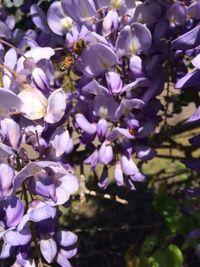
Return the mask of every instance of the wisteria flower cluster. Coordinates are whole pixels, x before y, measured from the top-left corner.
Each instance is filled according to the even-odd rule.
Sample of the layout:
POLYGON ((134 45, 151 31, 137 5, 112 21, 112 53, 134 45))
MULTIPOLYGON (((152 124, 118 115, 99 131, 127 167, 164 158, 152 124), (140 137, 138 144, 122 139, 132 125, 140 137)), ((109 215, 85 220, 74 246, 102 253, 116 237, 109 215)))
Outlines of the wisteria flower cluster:
MULTIPOLYGON (((90 171, 101 165, 102 171, 98 181, 98 186, 105 190, 109 182, 109 167, 114 169, 114 180, 119 187, 124 185, 133 190, 137 183, 145 180, 145 176, 137 165, 134 157, 143 161, 151 160, 157 153, 149 144, 149 138, 162 119, 158 113, 162 108, 161 102, 156 98, 163 90, 167 78, 166 69, 177 88, 192 87, 199 91, 199 65, 200 26, 198 25, 200 17, 200 1, 177 1, 91 0, 62 0, 60 1, 51 1, 46 12, 41 8, 38 1, 27 1, 20 6, 23 26, 19 29, 20 20, 16 21, 4 5, 0 9, 0 53, 1 57, 0 122, 0 228, 0 235, 2 242, 0 259, 15 257, 14 266, 35 266, 41 263, 41 257, 48 263, 56 262, 61 266, 71 266, 69 259, 76 254, 77 235, 60 228, 59 219, 61 215, 60 206, 67 207, 72 195, 76 193, 79 187, 79 182, 74 170, 79 168, 84 175, 84 165, 90 165, 90 171), (197 69, 193 72, 188 73, 186 58, 194 56, 192 63, 197 69), (25 14, 31 15, 24 19, 25 14)), ((198 108, 189 121, 200 120, 200 109, 198 108)))

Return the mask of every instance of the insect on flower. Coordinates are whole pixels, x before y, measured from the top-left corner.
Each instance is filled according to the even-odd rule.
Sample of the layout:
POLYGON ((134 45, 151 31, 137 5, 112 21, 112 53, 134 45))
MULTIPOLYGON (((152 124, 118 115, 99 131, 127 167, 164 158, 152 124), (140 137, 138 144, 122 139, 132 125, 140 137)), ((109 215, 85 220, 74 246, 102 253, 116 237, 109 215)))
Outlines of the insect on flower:
POLYGON ((60 71, 64 71, 69 70, 74 63, 75 61, 74 56, 71 54, 70 54, 66 56, 61 64, 59 69, 60 71))
POLYGON ((86 47, 86 42, 82 39, 80 39, 76 42, 75 42, 72 48, 72 53, 67 55, 64 59, 60 66, 59 70, 61 71, 65 71, 70 69, 75 62, 75 61, 78 57, 79 56, 81 55, 83 51, 86 47))
POLYGON ((138 132, 136 128, 135 129, 133 128, 128 128, 128 132, 133 136, 135 136, 138 132))
POLYGON ((83 51, 86 47, 86 42, 82 39, 80 39, 76 42, 75 42, 72 49, 73 51, 76 55, 81 55, 83 51))

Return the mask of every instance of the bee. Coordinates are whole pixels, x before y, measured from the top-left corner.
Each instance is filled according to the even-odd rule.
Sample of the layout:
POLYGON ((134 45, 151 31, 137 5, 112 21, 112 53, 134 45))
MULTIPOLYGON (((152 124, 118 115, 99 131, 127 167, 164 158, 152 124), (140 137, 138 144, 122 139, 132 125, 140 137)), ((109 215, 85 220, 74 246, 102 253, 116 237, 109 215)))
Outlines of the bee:
POLYGON ((70 55, 67 55, 61 64, 59 70, 63 72, 64 71, 69 70, 71 68, 75 61, 74 56, 72 54, 68 54, 70 55))
POLYGON ((76 42, 75 42, 72 49, 73 51, 76 55, 81 55, 83 51, 86 47, 86 42, 82 39, 80 39, 76 42))
POLYGON ((128 132, 133 136, 134 136, 138 133, 137 129, 132 128, 128 128, 128 132))

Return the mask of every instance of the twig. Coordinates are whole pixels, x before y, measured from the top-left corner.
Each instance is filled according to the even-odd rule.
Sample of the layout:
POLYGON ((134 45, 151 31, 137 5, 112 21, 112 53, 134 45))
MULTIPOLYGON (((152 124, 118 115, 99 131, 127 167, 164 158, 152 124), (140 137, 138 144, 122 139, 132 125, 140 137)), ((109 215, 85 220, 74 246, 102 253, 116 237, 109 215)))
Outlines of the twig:
POLYGON ((106 194, 97 193, 96 191, 92 190, 90 190, 86 188, 85 190, 85 194, 88 195, 102 198, 106 199, 113 200, 118 203, 125 205, 129 204, 128 203, 128 201, 119 197, 120 196, 114 195, 116 196, 112 195, 106 194))

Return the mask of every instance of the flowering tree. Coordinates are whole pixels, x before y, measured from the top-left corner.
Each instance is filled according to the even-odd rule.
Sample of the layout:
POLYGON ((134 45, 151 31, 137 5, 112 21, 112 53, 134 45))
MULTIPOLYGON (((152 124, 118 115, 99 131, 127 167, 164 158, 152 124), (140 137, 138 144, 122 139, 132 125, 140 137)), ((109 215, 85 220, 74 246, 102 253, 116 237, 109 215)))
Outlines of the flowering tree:
MULTIPOLYGON (((199 89, 200 81, 200 1, 179 1, 147 0, 143 1, 125 0, 76 0, 44 1, 2 1, 0 8, 0 180, 0 232, 1 244, 0 257, 6 266, 71 266, 70 260, 77 252, 77 235, 63 227, 63 219, 72 202, 85 203, 87 195, 109 199, 122 205, 128 205, 131 201, 128 196, 135 196, 139 190, 141 195, 149 187, 155 191, 160 187, 156 181, 156 177, 145 165, 155 157, 157 166, 165 158, 182 162, 185 166, 178 174, 177 164, 169 178, 173 178, 180 174, 186 175, 187 184, 181 183, 181 187, 173 187, 174 192, 181 192, 179 200, 185 207, 185 211, 180 211, 176 222, 179 226, 187 209, 186 202, 199 194, 194 181, 200 171, 199 145, 200 107, 199 89), (178 138, 186 133, 189 143, 179 142, 178 138), (188 105, 194 107, 183 119, 182 114, 188 105), (89 188, 87 184, 91 177, 95 188, 89 188), (123 199, 117 193, 123 189, 123 199), (114 185, 114 191, 108 191, 114 185), (170 150, 168 154, 161 152, 170 150), (188 193, 182 197, 182 192, 188 193)), ((147 252, 140 249, 132 261, 138 267, 183 266, 183 254, 176 243, 163 238, 164 246, 161 251, 156 250, 157 243, 147 252)), ((174 225, 174 212, 166 211, 169 206, 173 209, 168 195, 170 188, 170 184, 164 193, 156 195, 156 206, 162 215, 164 222, 173 234, 180 235, 188 240, 199 235, 199 230, 192 224, 182 230, 174 225)), ((192 203, 189 212, 193 211, 196 204, 192 203)), ((167 173, 168 166, 163 171, 167 173)), ((126 228, 118 227, 122 231, 126 228)))

